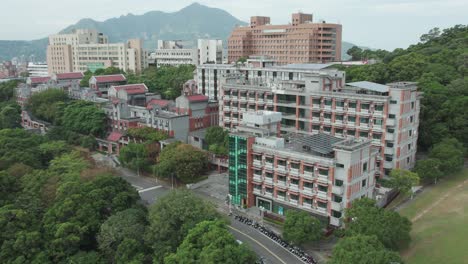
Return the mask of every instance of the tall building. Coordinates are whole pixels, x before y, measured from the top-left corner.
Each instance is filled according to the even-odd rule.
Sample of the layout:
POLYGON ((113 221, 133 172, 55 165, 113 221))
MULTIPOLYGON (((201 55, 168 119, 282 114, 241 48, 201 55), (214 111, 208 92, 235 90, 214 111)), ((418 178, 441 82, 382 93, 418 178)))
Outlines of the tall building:
POLYGON ((281 134, 287 134, 312 135, 321 133, 340 138, 370 139, 373 147, 378 150, 376 176, 382 176, 389 173, 393 168, 409 169, 414 166, 417 145, 420 105, 420 95, 417 89, 416 83, 406 82, 391 83, 386 85, 367 82, 344 83, 344 72, 331 69, 305 73, 302 80, 286 80, 267 78, 257 76, 248 78, 244 75, 234 74, 225 78, 221 83, 220 106, 220 125, 232 130, 242 123, 247 113, 258 111, 277 111, 283 113, 281 124, 281 134))
POLYGON ((235 28, 228 39, 228 61, 232 63, 243 57, 248 57, 254 55, 267 55, 272 57, 280 64, 329 62, 342 60, 341 59, 342 25, 327 23, 324 21, 313 23, 311 14, 296 13, 292 15, 292 20, 290 24, 286 25, 270 25, 270 17, 261 17, 257 16, 251 17, 251 21, 249 26, 243 26, 235 28))
POLYGON ((49 45, 47 51, 47 61, 49 74, 55 73, 76 72, 89 70, 93 71, 100 68, 104 68, 112 66, 127 71, 138 73, 147 67, 147 53, 143 50, 141 40, 137 39, 132 39, 125 43, 109 43, 107 36, 94 30, 84 29, 78 29, 69 34, 59 34, 49 36, 49 45))
POLYGON ((155 60, 156 66, 167 66, 192 65, 199 65, 207 63, 222 63, 222 52, 223 48, 222 44, 222 40, 198 39, 195 47, 189 43, 184 41, 172 40, 168 41, 164 40, 158 40, 158 49, 150 55, 150 58, 155 60))
POLYGON ((29 62, 27 66, 27 71, 29 76, 32 77, 44 77, 49 76, 48 69, 48 65, 45 63, 37 63, 29 62))
POLYGON ((337 226, 341 225, 344 209, 350 207, 352 201, 364 197, 372 198, 375 185, 374 171, 377 151, 372 149, 370 140, 353 138, 343 139, 322 133, 318 134, 284 138, 277 137, 278 129, 282 120, 281 113, 266 111, 259 111, 245 113, 241 124, 229 135, 229 191, 231 199, 231 203, 248 207, 255 206, 262 207, 268 211, 283 216, 288 209, 304 210, 327 221, 330 225, 337 226))

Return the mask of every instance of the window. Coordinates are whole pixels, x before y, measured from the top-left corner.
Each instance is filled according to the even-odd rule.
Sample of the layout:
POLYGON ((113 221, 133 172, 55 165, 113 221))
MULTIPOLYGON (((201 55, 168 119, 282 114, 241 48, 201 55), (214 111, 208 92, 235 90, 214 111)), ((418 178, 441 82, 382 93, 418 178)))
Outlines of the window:
POLYGON ((412 130, 409 130, 408 133, 409 137, 413 136, 412 135, 412 130))
POLYGON ((344 102, 342 101, 336 101, 336 106, 339 107, 343 107, 344 106, 344 102))
POLYGON ((332 101, 329 99, 328 99, 324 101, 324 104, 328 106, 331 106, 332 105, 332 101))
POLYGON ((355 122, 356 118, 355 116, 348 116, 348 121, 351 122, 355 122))
POLYGON ((378 140, 382 139, 381 138, 381 134, 373 134, 373 139, 378 140))
POLYGON ((407 162, 409 165, 410 161, 410 157, 407 157, 407 162))
POLYGON ((335 116, 336 120, 342 121, 343 119, 343 115, 337 115, 335 116))
POLYGON ((355 130, 347 130, 347 135, 350 136, 355 136, 355 130))
POLYGON ((383 107, 385 106, 382 105, 375 105, 375 110, 378 111, 383 111, 383 107))
POLYGON ((410 118, 410 123, 414 123, 413 122, 414 119, 412 115, 410 118))
POLYGON ((361 123, 365 123, 365 124, 369 123, 369 118, 361 117, 360 120, 361 123))
POLYGON ((409 151, 410 149, 411 151, 411 144, 409 144, 407 146, 409 151))
POLYGON ((374 124, 377 125, 382 125, 383 124, 382 119, 378 118, 374 118, 374 124))
POLYGON ((349 104, 349 108, 356 108, 356 102, 350 102, 349 104))
POLYGON ((415 102, 411 102, 411 109, 414 109, 415 105, 415 102))
POLYGON ((343 181, 341 180, 335 180, 335 186, 341 187, 342 185, 343 187, 343 181))
POLYGON ((360 137, 367 138, 368 136, 368 132, 360 132, 359 135, 360 133, 360 137))
POLYGON ((368 110, 370 106, 369 104, 361 104, 361 109, 363 109, 368 110))
POLYGON ((394 119, 396 117, 395 114, 390 114, 389 113, 388 118, 394 119))
POLYGON ((386 145, 387 147, 392 148, 393 148, 394 144, 393 142, 387 142, 386 145))
POLYGON ((366 172, 367 172, 367 165, 368 165, 366 161, 363 165, 363 171, 366 172))
POLYGON ((387 132, 390 133, 394 133, 395 130, 392 128, 387 128, 387 132))
POLYGON ((362 181, 362 185, 360 186, 365 187, 366 187, 366 179, 365 179, 363 180, 362 181))
POLYGON ((395 100, 390 100, 390 104, 397 104, 397 101, 395 100))

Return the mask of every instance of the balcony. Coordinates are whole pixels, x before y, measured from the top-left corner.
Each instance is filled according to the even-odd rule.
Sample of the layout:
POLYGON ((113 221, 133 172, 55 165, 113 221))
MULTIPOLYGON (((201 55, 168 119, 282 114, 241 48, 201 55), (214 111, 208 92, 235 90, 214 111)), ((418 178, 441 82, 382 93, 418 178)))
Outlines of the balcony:
POLYGON ((294 168, 290 168, 290 172, 289 170, 290 175, 299 176, 299 169, 294 168))
POLYGON ((284 166, 278 165, 276 169, 278 172, 286 174, 287 172, 286 167, 284 166))
POLYGON ((388 133, 388 131, 385 135, 385 140, 390 141, 396 140, 395 139, 395 134, 393 133, 388 133))
POLYGON ((290 198, 289 203, 295 206, 299 205, 298 204, 298 201, 297 200, 293 200, 291 199, 290 198))
POLYGON ((240 97, 240 101, 247 101, 247 98, 245 97, 240 97))
POLYGON ((384 168, 391 169, 393 168, 393 162, 391 161, 385 161, 384 164, 384 168))
POLYGON ((272 198, 273 196, 274 195, 270 192, 266 192, 262 195, 269 198, 272 198))
POLYGON ((273 178, 267 177, 265 177, 264 182, 264 183, 272 186, 273 184, 273 178))
POLYGON ((318 206, 315 210, 319 213, 322 214, 327 215, 327 208, 319 207, 318 206))
POLYGON ((228 106, 224 106, 223 109, 225 111, 230 111, 230 108, 228 106))
POLYGON ((231 121, 230 117, 224 117, 223 121, 224 119, 224 122, 230 122, 231 121))
POLYGON ((312 204, 308 203, 303 203, 301 207, 307 209, 312 209, 312 207, 313 209, 312 204))
POLYGON ((260 160, 254 159, 253 164, 253 165, 257 167, 261 167, 262 165, 262 161, 260 160))
POLYGON ((394 153, 394 151, 392 147, 385 147, 384 154, 389 155, 393 155, 394 153))
POLYGON ((265 162, 265 168, 268 169, 273 170, 273 163, 267 162, 265 162))
POLYGON ((395 126, 396 122, 396 121, 397 120, 393 119, 388 118, 386 122, 386 125, 389 126, 395 126))
POLYGON ((258 189, 254 188, 253 193, 256 195, 262 195, 262 193, 261 189, 258 189))
POLYGON ((289 186, 289 190, 296 192, 299 192, 299 186, 295 184, 290 184, 289 186))
POLYGON ((253 180, 255 182, 259 182, 260 184, 263 180, 261 175, 255 174, 254 175, 253 180))
POLYGON ((336 218, 332 216, 330 218, 330 225, 337 226, 335 227, 340 227, 342 224, 342 219, 340 218, 336 218))
POLYGON ((317 197, 323 200, 327 200, 327 193, 322 191, 318 191, 317 193, 317 197))
POLYGON ((276 199, 282 201, 286 201, 286 200, 285 196, 283 196, 277 195, 276 199))
POLYGON ((342 180, 343 182, 346 178, 345 168, 344 170, 344 168, 336 168, 335 173, 335 179, 342 180))
POLYGON ((343 195, 344 191, 344 187, 342 186, 332 186, 332 193, 339 195, 343 195))
POLYGON ((276 184, 277 187, 285 189, 287 188, 287 182, 283 181, 277 181, 276 184))
POLYGON ((238 108, 236 107, 231 107, 231 111, 238 111, 238 108))
POLYGON ((339 202, 331 202, 331 209, 337 211, 341 211, 343 209, 343 205, 342 202, 338 203, 339 202))
POLYGON ((248 100, 249 102, 254 103, 255 101, 255 97, 249 97, 248 100))
POLYGON ((308 180, 312 180, 314 179, 313 177, 313 173, 311 172, 304 171, 303 175, 302 176, 303 178, 308 180))
POLYGON ((318 182, 326 184, 328 184, 328 176, 323 175, 319 175, 318 180, 318 182))
POLYGON ((313 196, 315 193, 313 189, 311 188, 303 188, 302 193, 306 195, 313 196))

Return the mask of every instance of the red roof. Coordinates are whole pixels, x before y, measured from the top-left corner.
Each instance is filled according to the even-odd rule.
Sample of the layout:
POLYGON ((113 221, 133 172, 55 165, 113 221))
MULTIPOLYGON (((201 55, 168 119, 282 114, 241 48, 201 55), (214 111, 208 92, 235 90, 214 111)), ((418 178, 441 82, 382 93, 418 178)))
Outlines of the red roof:
POLYGON ((48 76, 46 77, 30 77, 30 79, 32 84, 36 84, 45 83, 50 80, 50 77, 48 76))
POLYGON ((57 80, 77 79, 80 79, 84 77, 83 73, 81 72, 71 72, 69 73, 60 73, 56 74, 57 80))
POLYGON ((94 79, 95 77, 97 83, 117 82, 122 82, 127 80, 123 74, 117 74, 115 75, 108 75, 94 76, 94 79))
POLYGON ((187 96, 187 97, 190 102, 197 102, 208 101, 209 98, 207 96, 201 95, 191 95, 187 96))
POLYGON ((131 84, 129 85, 114 86, 114 88, 118 91, 124 90, 128 93, 126 94, 143 94, 149 91, 145 84, 131 84))
POLYGON ((113 142, 117 142, 122 136, 122 134, 118 132, 111 132, 111 133, 107 138, 107 140, 113 142))
POLYGON ((165 107, 170 103, 172 102, 169 100, 157 99, 154 99, 150 100, 147 104, 147 109, 151 109, 153 105, 159 105, 161 107, 165 107))

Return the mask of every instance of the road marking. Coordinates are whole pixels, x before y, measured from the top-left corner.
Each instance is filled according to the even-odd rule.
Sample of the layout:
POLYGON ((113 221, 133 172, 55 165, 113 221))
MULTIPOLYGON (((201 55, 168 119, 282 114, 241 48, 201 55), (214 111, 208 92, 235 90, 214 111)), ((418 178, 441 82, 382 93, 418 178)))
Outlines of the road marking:
POLYGON ((132 185, 135 189, 140 190, 141 190, 143 189, 144 188, 136 185, 132 185))
POLYGON ((146 189, 139 190, 138 193, 142 193, 148 191, 160 188, 162 188, 162 186, 153 186, 155 187, 151 187, 146 189))
POLYGON ((261 246, 266 250, 272 255, 275 257, 281 262, 285 264, 288 264, 281 259, 281 258, 271 251, 269 249, 249 235, 248 235, 241 231, 231 226, 227 226, 230 228, 243 235, 247 237, 261 246))

